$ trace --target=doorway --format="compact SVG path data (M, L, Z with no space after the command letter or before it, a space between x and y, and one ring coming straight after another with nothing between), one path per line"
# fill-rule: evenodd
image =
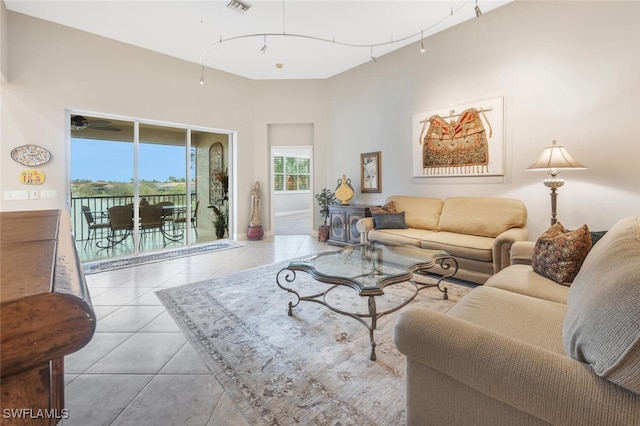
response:
M311 178L312 150L310 146L292 147L284 147L272 147L271 159L272 169L272 191L274 226L274 235L309 235L312 230L312 209Z

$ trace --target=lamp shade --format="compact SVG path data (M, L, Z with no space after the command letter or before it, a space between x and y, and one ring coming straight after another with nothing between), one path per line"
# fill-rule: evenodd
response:
M527 168L527 170L542 170L547 171L552 170L575 169L586 169L587 167L572 158L563 146L556 145L555 139L552 146L546 147L540 156L532 165Z

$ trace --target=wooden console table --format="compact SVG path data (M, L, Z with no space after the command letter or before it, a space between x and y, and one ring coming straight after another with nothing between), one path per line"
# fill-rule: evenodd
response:
M328 243L338 245L360 244L360 234L356 228L356 223L362 218L371 216L370 208L373 205L345 205L338 204L334 205L329 205L330 233Z
M80 349L90 341L95 330L96 319L71 232L69 213L56 210L0 212L0 254L1 258L0 319L1 424L55 425L71 414L64 407L64 356Z

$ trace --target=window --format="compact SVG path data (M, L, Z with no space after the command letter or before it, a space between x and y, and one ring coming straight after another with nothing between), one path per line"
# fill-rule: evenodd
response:
M310 188L310 159L305 157L285 156L274 156L274 187L276 192L289 191L308 191Z

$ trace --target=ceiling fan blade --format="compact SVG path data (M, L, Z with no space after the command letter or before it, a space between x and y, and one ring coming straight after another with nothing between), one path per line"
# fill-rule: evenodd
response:
M92 119L83 119L84 123L91 127L97 128L98 127L108 126L112 124L112 122L108 120Z
M121 131L121 129L115 126L92 126L90 125L89 127L95 130L112 131Z
M112 125L112 121L99 119L88 119L82 116L71 116L71 130L75 131L79 131L84 129L88 127L96 130L100 130L117 132L121 131L121 128Z

